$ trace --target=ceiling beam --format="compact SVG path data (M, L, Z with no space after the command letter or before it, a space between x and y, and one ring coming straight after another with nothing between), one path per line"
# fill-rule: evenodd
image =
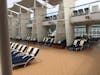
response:
M9 11L18 15L21 13L8 9L8 11Z
M17 3L14 4L17 6L18 6L23 9L32 13L35 12L33 10L26 7Z
M52 8L54 7L50 4L49 4L47 0L45 1L41 0L37 0L37 2L38 2L44 6L48 8Z

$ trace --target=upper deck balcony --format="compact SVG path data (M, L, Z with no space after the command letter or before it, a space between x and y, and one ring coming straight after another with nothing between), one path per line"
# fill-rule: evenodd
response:
M64 20L64 16L62 15L64 15L62 11L64 10L59 10L61 11L58 11L46 14L43 20L43 26L46 26L57 25L58 22L62 22L63 24Z
M53 12L51 13L45 14L45 16L43 20L43 26L45 26L56 25L57 23L57 15L58 17L57 12Z
M71 8L72 12L72 14L70 18L70 22L73 24L93 24L100 23L100 8L99 4L100 6L100 1L95 1L97 2L94 2L82 5Z

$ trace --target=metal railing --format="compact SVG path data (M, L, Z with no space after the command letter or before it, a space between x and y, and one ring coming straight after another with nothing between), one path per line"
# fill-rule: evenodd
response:
M99 7L100 3L100 0L99 0L97 1L96 1L88 3L81 5L73 7L72 7L69 9L73 11L72 12L71 16L73 17L78 16L91 14L96 13L100 13L100 5Z
M44 21L57 20L58 12L58 11L54 12L45 14L45 16L43 20Z

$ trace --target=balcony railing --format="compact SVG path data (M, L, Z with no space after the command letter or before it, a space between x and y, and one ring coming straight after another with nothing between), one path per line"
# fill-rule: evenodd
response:
M72 12L71 17L79 16L84 15L95 13L100 13L100 7L99 9L100 1L100 0L98 1L97 1L85 4L73 7L71 7Z
M46 14L46 15L43 20L44 21L46 21L57 20L57 15L58 17L57 13L58 14L57 10L56 12L54 12Z

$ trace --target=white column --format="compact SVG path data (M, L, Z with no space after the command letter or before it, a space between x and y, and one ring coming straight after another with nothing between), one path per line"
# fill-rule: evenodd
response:
M64 17L64 13L63 2L61 2L60 5L58 14L57 19L58 21L56 27L56 42L59 41L66 39L65 28Z
M36 22L36 26L37 38L38 42L42 41L43 37L47 35L47 28L42 25L43 20L46 13L46 8L38 7L35 9L35 16Z
M86 25L86 33L89 37L90 35L91 29L91 25Z
M1 11L0 12L0 55L1 63L0 61L1 67L1 69L2 75L12 75L12 71L11 64L12 66L11 60L12 62L11 58L11 54L9 46L9 40L8 27L8 23L7 18L8 20L7 15L7 7L6 3L7 5L6 0L0 0L0 10L3 10Z
M21 39L21 15L22 11L21 7L19 7L19 11L18 20L18 27L17 25L18 29L18 33L17 37L20 37Z
M36 2L38 1L34 0L34 4L33 7L34 11L33 15L34 13L34 18L32 22L32 37L30 38L34 39L37 39L37 28L36 24L37 26L36 21L36 13L37 3Z
M36 22L35 18L32 22L32 38L35 39L33 38L37 39L37 29Z
M70 22L70 18L71 12L70 7L74 6L74 4L76 0L63 0L64 7L64 11L65 21L65 26L66 34L67 46L71 45L73 41L74 34L73 31L74 33L73 29L74 31L73 27Z
M11 29L12 38L16 38L16 37L18 34L17 35L18 31L17 32L18 24L18 16L13 16L11 19L12 22Z
M22 39L26 39L28 37L27 34L28 34L27 29L27 24L29 24L30 17L30 13L28 12L26 13L21 13L20 17L21 15L21 37Z
M8 16L8 20L9 32L9 37L13 38L12 37L12 17L10 16Z

